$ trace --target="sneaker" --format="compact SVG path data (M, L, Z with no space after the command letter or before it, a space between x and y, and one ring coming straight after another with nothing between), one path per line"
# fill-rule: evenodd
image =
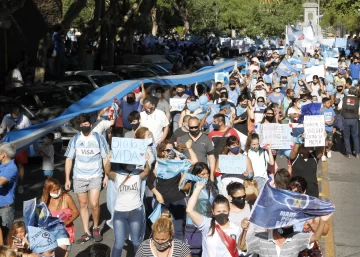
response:
M331 158L332 157L331 152L332 151L328 151L327 154L327 158Z
M24 192L23 186L18 186L17 193L19 194L23 194Z
M76 241L76 244L82 244L88 241L92 238L91 235L90 235L86 233L84 233L81 237L81 238Z
M110 219L106 221L106 223L112 230L113 228L113 221L114 220Z
M356 158L360 158L360 154L356 154Z
M349 159L353 158L352 157L352 155L350 154L346 154L345 157Z
M103 238L100 233L100 229L98 226L97 228L93 228L93 237L96 243L97 242L101 242L103 239Z
M327 158L324 154L321 158L322 162L326 162L327 160Z

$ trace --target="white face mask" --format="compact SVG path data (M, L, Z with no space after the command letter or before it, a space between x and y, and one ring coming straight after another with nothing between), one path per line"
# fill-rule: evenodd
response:
M50 193L50 196L55 199L59 198L60 194L61 194L61 190L59 190L58 194L56 194Z

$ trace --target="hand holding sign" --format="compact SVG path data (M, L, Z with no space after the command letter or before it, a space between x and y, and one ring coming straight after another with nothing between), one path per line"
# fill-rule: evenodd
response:
M112 137L112 151L111 162L128 164L139 165L144 165L146 160L145 157L146 149L147 151L148 142L147 140L139 139L126 138Z

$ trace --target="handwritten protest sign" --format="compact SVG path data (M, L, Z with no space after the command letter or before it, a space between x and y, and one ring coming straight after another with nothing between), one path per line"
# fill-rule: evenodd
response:
M170 102L171 110L169 111L181 111L183 110L185 106L186 98L170 98Z
M324 115L307 115L305 116L304 117L304 123L303 121L304 127L305 143L305 147L309 147L324 146L325 144L325 135L324 137L325 130L325 126Z
M338 66L338 58L335 58L330 57L326 58L325 62L325 66L328 67L332 67L337 68Z
M220 172L226 174L241 174L245 172L246 170L246 156L223 155L222 155L219 155L219 164Z
M111 162L138 165L144 165L146 160L145 155L147 148L148 144L148 140L127 138L113 137L112 140L112 153Z
M219 72L214 74L214 78L215 82L221 82L225 81L225 77L226 79L229 75L228 72Z
M256 131L259 135L260 141L260 145L263 146L269 144L271 144L271 148L274 149L292 149L294 144L292 140L292 124L282 124L272 123L270 124L266 124L256 125L255 129Z
M316 75L319 77L325 77L325 74L324 65L318 65L320 66L315 66L308 68L305 69L305 74L309 74L306 79L307 82L311 82L313 80L313 76Z
M335 43L335 47L340 48L346 48L347 44L347 39L345 38L336 38Z

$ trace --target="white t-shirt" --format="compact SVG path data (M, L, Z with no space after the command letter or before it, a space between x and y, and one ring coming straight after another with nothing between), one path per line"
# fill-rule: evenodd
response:
M11 83L9 87L10 88L22 87L23 85L21 83L17 82L13 82L14 79L18 80L23 81L23 79L21 73L18 68L16 68L12 71L11 78Z
M114 210L117 211L123 212L127 211L131 211L138 208L142 205L140 193L141 183L141 179L140 175L131 175L129 179L124 183L122 182L126 179L127 175L117 174L115 181L115 187L117 191L117 197L115 206Z
M15 128L12 130L17 130L25 128L31 126L31 122L30 122L29 118L24 115L21 115L17 121L15 122L9 113L8 115L5 115L2 121L1 126L4 130L5 128L8 133L13 127ZM15 125L15 127L13 126Z
M156 109L155 108L154 112L149 115L144 111L140 113L141 118L140 121L140 127L144 127L148 128L153 135L156 143L160 140L163 134L163 128L164 128L169 125L169 121L163 111Z
M111 121L107 120L103 120L97 124L93 129L93 130L91 131L96 132L101 135L103 135L106 131L106 130L110 128L110 125Z
M43 156L43 160L42 165L43 170L54 170L54 146L51 144L46 144L41 147L46 155Z
M202 244L203 248L202 257L219 257L217 256L226 257L232 257L227 248L222 241L215 228L214 236L210 236L210 227L211 219L204 216L202 216L203 218L202 222L198 228L202 233ZM228 236L235 236L235 240L237 243L241 233L240 231L240 227L231 222L230 221L230 225L228 229L222 229Z
M267 172L267 165L269 161L269 157L268 152L261 149L261 153L259 155L259 152L255 152L250 149L248 152L248 156L252 163L253 168L254 172L254 177L261 177L267 179L268 179ZM264 155L265 153L265 157Z

